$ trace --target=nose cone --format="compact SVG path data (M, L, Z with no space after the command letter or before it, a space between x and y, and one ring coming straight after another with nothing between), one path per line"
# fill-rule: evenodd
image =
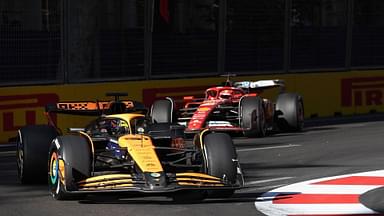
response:
M146 173L145 172L144 177L146 181L146 186L152 190L156 190L158 189L160 190L167 186L166 181L165 175L164 172L149 172L151 173Z

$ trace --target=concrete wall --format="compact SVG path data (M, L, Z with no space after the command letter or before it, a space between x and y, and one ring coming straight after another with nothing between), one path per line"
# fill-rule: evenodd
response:
M62 101L80 100L84 101L106 100L111 99L105 96L105 92L128 92L131 100L143 101L148 107L155 98L170 96L178 100L187 95L202 95L205 89L210 86L219 84L226 80L222 77L213 78L182 79L174 80L132 81L107 83L60 85L13 87L6 87L0 88L0 143L4 143L16 136L18 128L27 124L46 124L44 113L44 104ZM352 71L346 72L302 73L298 74L270 75L235 77L236 80L284 79L286 83L286 91L299 93L304 97L305 114L306 118L359 114L373 112L384 112L384 71ZM74 117L57 115L57 124L63 129L70 127L83 127L92 117ZM265 97L273 99L278 92L274 90L265 93Z

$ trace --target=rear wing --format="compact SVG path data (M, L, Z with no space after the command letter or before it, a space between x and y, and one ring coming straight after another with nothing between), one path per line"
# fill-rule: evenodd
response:
M260 80L258 81L242 81L236 82L232 85L235 87L240 88L247 90L262 90L266 89L279 87L282 90L284 90L285 86L285 84L283 80Z
M78 115L97 116L105 114L132 113L146 113L148 109L145 109L144 105L136 101L126 100L120 100L118 101L80 101L62 102L51 104L46 105L45 110L48 113L62 113L67 114Z

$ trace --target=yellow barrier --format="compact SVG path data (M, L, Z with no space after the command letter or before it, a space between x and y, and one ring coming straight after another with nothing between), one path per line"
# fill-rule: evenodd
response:
M173 80L134 81L86 84L57 85L41 86L9 87L0 88L0 143L4 143L16 136L18 128L28 124L45 124L46 120L43 114L45 104L61 101L86 101L105 100L112 99L105 96L105 92L129 92L129 99L144 102L148 107L155 99L169 96L178 100L187 95L203 95L205 88L222 83L225 78L221 77L201 78ZM337 114L346 115L373 112L384 112L384 71L371 71L331 72L270 75L248 76L238 76L233 79L236 80L285 79L287 92L296 92L302 95L304 99L305 113L306 118L333 116ZM84 126L93 117L70 117L62 115L58 115L56 120L60 128L77 127ZM277 92L266 92L266 97L274 97Z

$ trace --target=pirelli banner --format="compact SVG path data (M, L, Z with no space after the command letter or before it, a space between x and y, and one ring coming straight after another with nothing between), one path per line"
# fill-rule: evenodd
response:
M108 92L127 92L129 96L124 98L143 102L148 108L155 99L171 97L180 102L184 96L203 96L206 88L217 85L225 81L223 77L216 77L212 78L204 78L169 80L135 81L89 84L12 87L0 87L0 144L10 142L16 137L18 128L28 124L47 124L44 114L44 108L46 104L67 101L84 101L113 100L104 95ZM241 76L233 77L237 81L246 80L281 79L285 81L287 92L297 92L304 97L305 118L328 117L338 115L348 115L378 112L384 112L384 71L351 71L353 72L306 73L279 75ZM53 118L64 133L68 127L82 127L94 117L71 116L63 114L58 114ZM278 92L266 90L264 96L273 100Z

